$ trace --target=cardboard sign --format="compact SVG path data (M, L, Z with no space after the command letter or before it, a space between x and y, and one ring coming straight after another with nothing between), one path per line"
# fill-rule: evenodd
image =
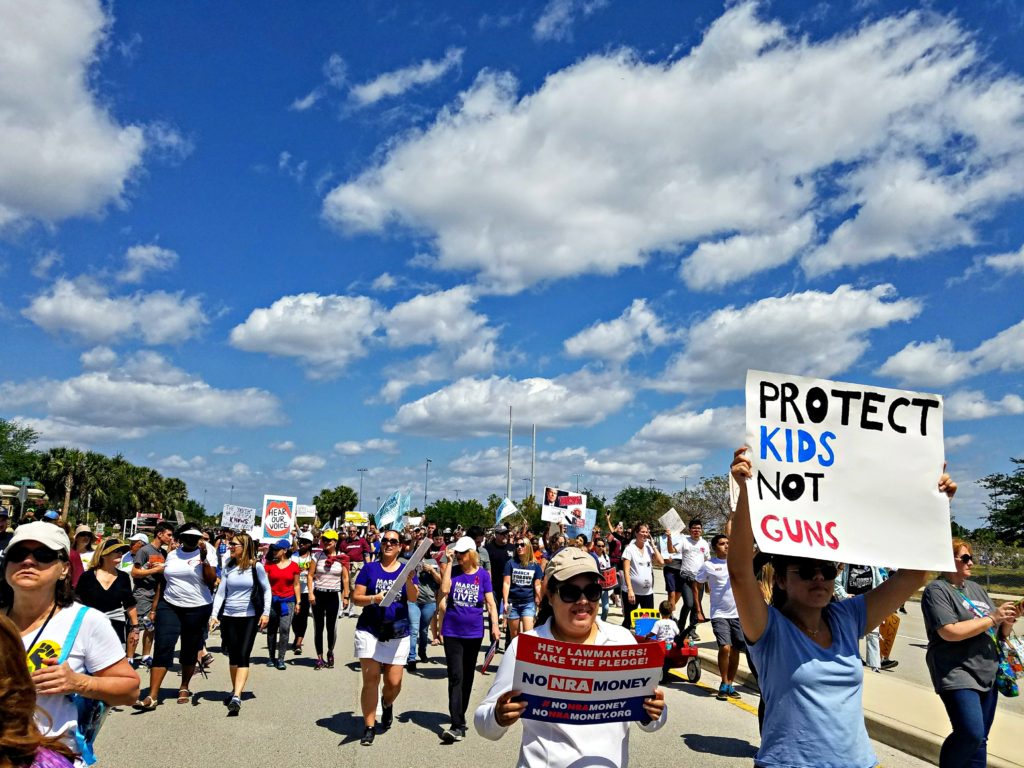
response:
M317 514L316 505L301 505L297 504L295 508L295 515L296 519L315 519Z
M248 531L254 527L256 518L257 510L254 508L250 508L228 504L224 504L222 510L222 514L220 523L221 527L228 528L234 531Z
M666 513L659 518L659 523L665 530L674 535L685 535L687 530L682 520L677 512L674 508L670 508Z
M943 466L943 404L941 396L748 370L746 386L746 435L753 475L747 484L753 532L761 551L851 563L940 571L953 571L948 498L937 489Z
M432 539L428 538L424 539L404 566L384 596L380 605L385 608L391 605L401 592L401 590L410 577L416 570L421 561L432 544Z
M587 495L551 487L545 487L541 512L541 521L571 525L584 525L587 502Z
M522 634L517 637L518 646L512 688L522 692L521 698L528 703L522 718L550 722L584 724L640 720L646 717L642 702L653 695L661 676L665 647L660 643L644 643L625 645L587 645L543 639L531 634Z
M566 536L569 538L575 538L582 534L587 536L588 541L591 539L593 530L596 523L597 510L593 509L586 509L584 518L581 525L569 524L566 529Z
M265 542L278 540L290 536L295 520L295 514L296 498L273 495L265 495L263 499L263 511L261 521L261 531L260 540Z

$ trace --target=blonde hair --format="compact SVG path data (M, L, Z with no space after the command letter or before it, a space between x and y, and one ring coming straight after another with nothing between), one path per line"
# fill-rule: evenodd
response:
M469 550L464 553L464 558L462 562L462 567L476 568L480 568L480 561L478 552L475 550Z
M248 533L239 533L229 538L237 539L242 546L242 554L238 557L232 557L228 563L229 566L234 565L240 571L244 571L252 567L257 562L255 542Z
M519 561L520 565L527 566L535 562L533 545L529 539L529 537L521 537L526 543L523 549L523 554L520 556Z

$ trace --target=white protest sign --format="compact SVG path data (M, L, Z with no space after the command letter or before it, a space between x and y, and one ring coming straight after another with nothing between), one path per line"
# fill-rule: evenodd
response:
M581 526L585 524L587 501L587 495L552 487L545 487L541 513L541 521Z
M666 513L659 518L659 522L664 529L670 533L675 534L682 534L687 530L683 522L676 510L671 507Z
M296 498L268 494L264 496L261 523L261 541L272 541L288 537L292 530L295 519Z
M937 489L943 466L943 405L941 396L749 370L746 383L746 436L754 476L746 483L754 535L762 551L852 563L940 571L953 571L948 498Z
M317 514L316 505L309 505L297 504L295 507L295 515L296 519L315 519Z
M257 512L256 508L250 508L229 504L224 504L222 510L221 527L228 528L235 531L247 531L254 526Z
M386 593L380 604L383 607L388 607L393 603L400 593L406 582L414 572L430 547L433 539L425 538L405 564L395 580Z

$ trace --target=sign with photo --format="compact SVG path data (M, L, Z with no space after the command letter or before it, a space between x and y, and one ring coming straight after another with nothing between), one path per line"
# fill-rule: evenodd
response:
M548 522L562 524L569 526L583 527L586 522L587 495L552 487L545 487L541 509L541 520Z

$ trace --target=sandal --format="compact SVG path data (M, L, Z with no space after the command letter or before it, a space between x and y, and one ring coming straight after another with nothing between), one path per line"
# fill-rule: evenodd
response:
M157 706L157 702L150 696L148 695L137 701L133 706L134 709L142 711L153 711Z
M185 704L190 703L192 694L189 690L185 689L180 689L178 693L177 704Z
M204 670L212 666L215 660L215 658L211 653L207 653L200 659L200 663Z

